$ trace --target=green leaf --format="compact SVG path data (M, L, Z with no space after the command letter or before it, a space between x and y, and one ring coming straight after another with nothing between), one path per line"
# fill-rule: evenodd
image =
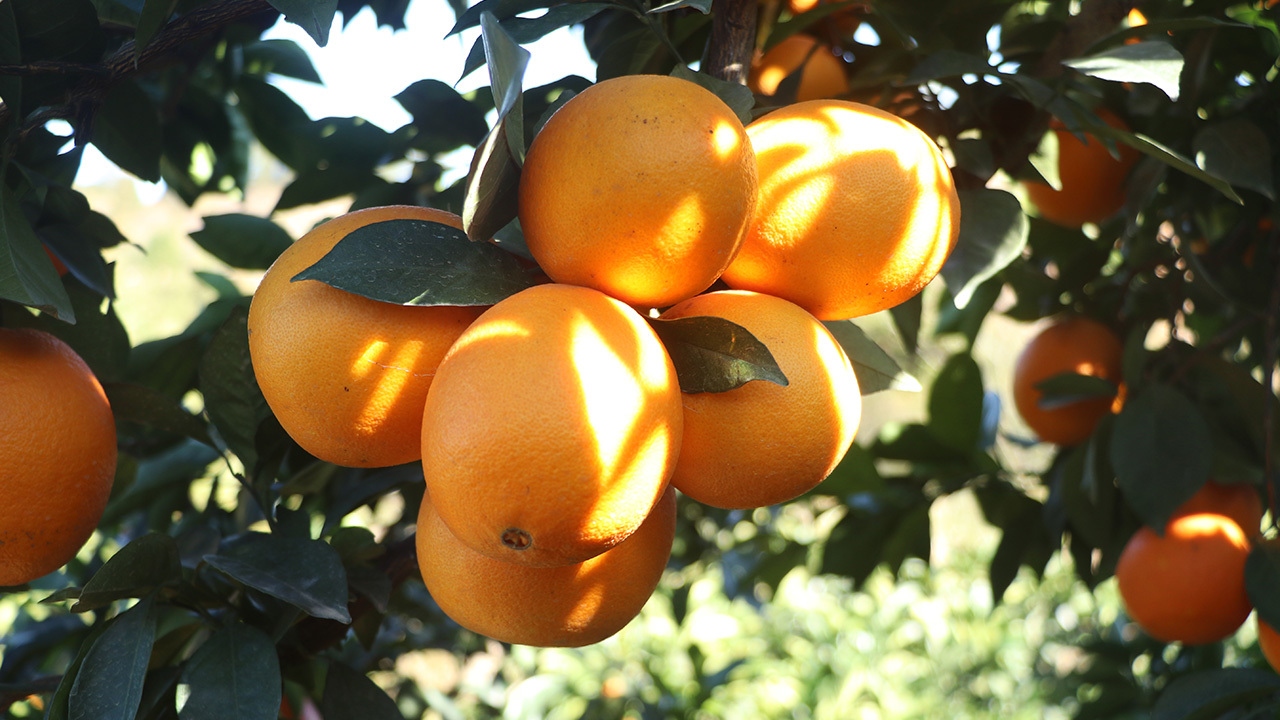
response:
M324 47L327 43L331 26L338 8L339 0L268 0L271 6L283 14L286 20L302 28L319 46Z
M206 412L229 449L240 457L246 469L254 468L258 455L254 441L258 428L270 412L253 373L249 351L246 308L237 307L223 325L215 332L199 362L198 373L199 388L204 397Z
M268 636L253 627L237 623L217 631L196 652L182 671L181 682L189 688L189 695L178 713L179 720L224 720L229 717L244 720L267 720L276 718L281 704L282 689L280 668L276 648Z
M536 10L546 9L558 4L560 0L481 0L481 2L472 5L459 15L455 25L449 31L448 36L454 35L465 29L478 26L484 13L489 13L499 20L503 20Z
M1119 485L1129 505L1145 524L1161 533L1174 510L1193 495L1203 484L1212 470L1212 448L1209 428L1200 411L1189 399L1173 388L1162 385L1154 385L1127 401L1115 421L1111 435L1110 454Z
M6 184L0 188L0 298L39 309L67 322L74 323L75 317L71 301L58 275L26 218L18 199Z
M284 39L269 39L243 44L242 49L246 70L257 75L275 74L320 84L322 81L309 56L303 48L293 41Z
M702 72L693 71L683 64L678 64L672 69L671 76L698 84L716 95L738 118L744 125L749 124L753 118L752 112L756 99L750 89L739 83L723 80Z
M856 374L861 394L866 395L886 390L899 390L917 393L923 389L918 380L906 372L859 327L850 320L823 322L850 359Z
M138 57L154 37L167 23L177 8L179 0L144 0L135 33L135 57Z
M981 188L959 191L962 209L958 241L941 271L957 308L964 309L977 287L1003 269L1021 254L1027 240L1029 229L1028 221L1017 198L1006 191Z
M1152 709L1151 720L1210 720L1221 717L1226 712L1280 692L1280 677L1271 671L1247 668L1226 668L1193 672L1177 677L1168 684Z
M178 401L152 388L136 383L102 383L117 423L130 422L177 435L188 437L210 446L214 445L205 425L200 419L183 408Z
M431 153L444 153L464 145L479 147L488 131L488 124L480 107L468 101L450 86L437 80L428 79L416 81L394 97L413 118L413 122L419 133L414 142L416 147L420 147Z
M1245 582L1248 596L1260 619L1273 628L1280 628L1280 545L1268 542L1261 542L1253 545L1247 560L1245 570Z
M1130 133L1104 125L1089 128L1089 132L1102 137L1107 137L1126 144L1141 152L1209 185L1237 204L1244 203L1228 182L1214 175L1204 171L1187 158L1168 147L1151 138L1139 133Z
M983 400L984 396L981 372L975 360L967 353L959 353L949 358L934 380L929 397L929 428L938 439L953 450L964 453L975 450L979 447L982 431Z
M0 64L13 65L20 64L22 60L20 33L14 13L14 3L0 3ZM24 117L21 101L22 89L22 80L20 75L0 75L0 101L4 102L13 117Z
M517 257L489 243L469 241L462 231L437 222L407 219L399 219L367 225L350 233L336 244L333 249L313 265L294 276L293 281L317 280L342 290L380 301L413 306L488 306L535 284L535 277Z
M234 213L230 214L203 217L204 228L191 233L191 237L204 249L231 267L246 269L267 269L281 253L291 245L292 241L288 233L269 219L251 215Z
M123 547L100 568L83 588L77 601L71 608L71 612L83 612L104 607L117 600L128 598L141 598L164 585L181 579L182 572L177 545L171 537L156 532L135 539Z
M501 27L515 44L524 45L532 43L561 28L581 24L605 10L616 9L616 5L603 2L572 2L570 3L557 3L539 16L530 18L520 17L508 17L500 20ZM465 77L485 64L486 56L483 38L477 38L465 61L461 77Z
M1197 133L1193 141L1196 165L1203 170L1236 186L1254 190L1274 201L1275 197L1271 161L1271 147L1267 134L1252 122L1237 117L1205 127Z
M29 327L53 334L73 348L89 366L101 382L110 382L122 376L128 363L130 352L129 338L111 303L104 303L102 296L78 282L68 281L64 286L77 322L71 325L46 315L34 315L25 311L7 311L0 307L0 317L6 325L13 327Z
M922 324L923 302L923 293L919 293L902 303L889 309L890 316L897 332L903 343L904 347L909 354L915 354L918 347L920 330Z
M1179 96L1179 81L1184 62L1182 55L1171 45L1164 41L1148 41L1121 45L1088 56L1067 60L1063 64L1093 77L1114 82L1147 83L1158 88L1175 102Z
M160 165L162 153L162 134L157 107L148 95L133 81L124 81L113 86L103 102L94 120L91 141L111 161L124 170L144 180L155 182L161 180Z
M403 716L396 704L381 688L366 676L341 663L331 662L326 674L324 693L319 707L321 716L327 720L402 720Z
M789 382L764 343L741 326L723 318L708 316L692 316L672 319L654 318L651 323L671 358L683 393L722 392L732 390L754 380L765 380L785 387Z
M525 151L522 96L523 78L531 54L515 42L491 13L482 13L480 21L484 51L496 110L514 161L519 165L523 163Z
M466 182L462 217L467 236L475 241L486 241L495 236L518 215L518 191L521 172L511 152L504 126L506 120L501 120L489 133L474 154Z
M1043 393L1038 405L1045 409L1053 409L1085 400L1102 397L1114 397L1119 389L1116 384L1104 378L1070 372L1064 372L1045 379L1034 385Z
M80 645L74 658L64 672L62 678L49 702L43 720L67 720L70 716L70 696L80 671L86 658L104 632L110 627L111 623L100 623L92 627L87 637ZM9 3L0 3L1 6Z
M908 86L920 85L935 80L971 74L982 76L998 74L984 57L951 49L943 49L924 57L900 84Z
M349 623L351 619L347 609L348 595L346 572L336 551L323 541L254 533L245 536L221 553L203 557L206 563L240 582L296 607L312 616Z
M664 13L687 8L695 10L705 15L711 13L712 0L671 0L671 1L653 8L647 12L654 14Z
M78 671L70 693L68 717L72 720L133 720L139 707L156 628L156 615L152 599L144 598L133 607L114 618L103 634L95 640Z

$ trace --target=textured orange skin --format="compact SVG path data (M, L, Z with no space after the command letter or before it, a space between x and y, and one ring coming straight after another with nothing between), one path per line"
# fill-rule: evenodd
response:
M666 311L664 319L704 315L722 317L742 326L767 346L789 382L786 387L758 379L728 392L684 394L684 435L672 485L693 499L720 508L755 508L788 501L815 487L830 474L850 447L860 419L861 396L851 363L828 330L796 304L769 295L740 291L725 291L696 296Z
M808 35L796 34L788 37L769 50L752 66L748 81L749 88L756 93L769 96L776 94L779 85L803 63L804 67L796 94L797 102L837 96L848 92L848 81L845 75L843 62L831 53L830 48Z
M1163 538L1144 526L1129 540L1117 564L1115 575L1128 614L1148 635L1165 642L1180 642L1193 645L1217 642L1233 634L1244 622L1252 610L1245 588L1244 567L1250 548L1247 538L1236 523L1226 516L1204 513L1177 518L1168 522Z
M1102 223L1122 208L1126 197L1124 182L1129 170L1139 157L1137 151L1125 145L1118 145L1119 159L1113 158L1102 141L1088 134L1083 142L1056 120L1050 127L1057 137L1059 148L1058 158L1061 189L1056 190L1044 183L1032 182L1024 183L1027 194L1041 216L1059 225L1074 227L1087 223ZM1128 126L1116 116L1103 108L1096 112L1109 126L1127 130Z
M1113 398L1099 397L1048 409L1038 406L1043 393L1034 387L1037 383L1059 374L1071 372L1099 377L1117 383L1121 380L1123 347L1113 332L1102 324L1084 317L1070 316L1049 325L1028 343L1016 362L1013 380L1013 396L1017 410L1026 423L1043 441L1065 446L1079 444L1091 435L1099 420L1113 408Z
M738 250L756 199L756 170L754 154L741 122L717 96L691 82L666 76L640 75L609 79L590 87L567 102L548 120L531 145L522 172L519 194L519 217L527 245L542 269L556 282L595 288L636 307L665 307L704 290L718 278Z
M441 364L423 411L422 448L424 476L437 512L461 540L480 553L509 562L544 567L579 563L614 546L635 530L664 491L679 452L682 423L679 386L672 363L650 325L628 306L593 289L550 283L529 288L494 305L460 337ZM502 541L510 529L525 533L530 544L517 550Z
M1257 620L1258 644L1266 660L1273 670L1280 672L1280 634L1268 624L1259 617Z
M427 220L461 228L458 216L439 210L407 206L393 206L355 211L318 226L289 247L266 272L252 300L248 320L250 350L255 374L265 397L282 426L301 447L322 460L349 467L381 467L416 461L420 458L421 411L436 367L454 340L484 309L469 307L408 307L375 301L311 280L291 282L293 276L317 262L342 238L358 228L378 222L399 219Z
M1235 521L1250 540L1259 533L1264 513L1263 503L1256 487L1245 483L1233 483L1225 484L1209 481L1175 511L1172 517L1204 513L1213 513L1225 516Z
M537 646L578 647L599 642L617 633L638 614L657 586L670 555L676 526L676 497L674 489L668 488L640 527L617 546L579 564L543 568L507 563L476 552L455 537L433 508L429 495L424 500L419 514L416 539L419 566L429 593L451 619L472 631L503 642Z
M0 586L19 585L51 573L73 558L93 532L103 512L113 483L117 458L115 424L108 401L99 382L81 358L63 342L42 331L0 328L0 498Z
M950 172L937 145L915 126L891 114L863 104L839 100L816 100L790 105L763 116L747 126L757 157L760 194L754 219L738 256L721 277L730 287L775 295L796 303L821 320L848 319L890 308L914 296L938 273L958 238L960 206Z

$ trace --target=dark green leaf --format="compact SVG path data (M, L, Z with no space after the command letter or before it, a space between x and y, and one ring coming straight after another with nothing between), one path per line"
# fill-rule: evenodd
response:
M135 56L140 56L142 51L154 37L168 22L177 7L179 0L144 0L135 33Z
M918 393L922 388L918 380L906 372L858 326L849 320L836 321L824 321L823 323L843 349L853 365L861 394L866 395L885 390L899 390Z
M1218 670L1199 671L1177 677L1169 683L1152 709L1151 720L1210 720L1221 717L1224 712L1280 692L1280 678L1273 671L1244 668L1225 668Z
M316 83L322 82L308 54L294 41L283 39L270 39L244 44L242 48L246 70L258 75L276 74Z
M962 209L959 236L956 245L940 272L953 296L953 301L958 308L964 309L977 287L1000 271L1021 254L1028 237L1028 221L1017 198L1006 191L981 188L959 191Z
M401 720L403 716L396 704L383 690L366 676L337 661L329 664L326 676L324 693L319 707L321 716L328 720Z
M139 383L103 383L116 422L132 422L177 435L191 438L207 445L214 446L204 423L185 409L175 399Z
M655 14L673 11L686 8L693 9L705 15L710 13L712 4L712 0L672 0L648 11Z
M183 671L180 681L190 689L187 701L178 711L179 720L223 720L230 718L245 720L270 720L276 718L280 708L282 692L280 668L275 646L267 635L247 625L237 623L217 631L194 654Z
M123 547L100 568L83 588L77 601L71 608L72 613L98 609L123 598L141 598L163 585L181 579L181 568L176 544L168 535L153 533L137 538Z
M754 380L764 380L786 387L788 381L766 346L743 327L723 318L708 316L693 316L673 319L654 319L651 323L675 365L682 392L689 393L730 391Z
M518 190L521 171L510 151L503 119L492 129L474 154L467 178L462 216L467 236L476 241L485 241L493 237L518 216Z
M995 68L991 67L984 57L951 49L944 49L929 55L919 62L902 84L913 86L925 83L929 81L969 74L981 75L996 74Z
M156 629L156 616L152 599L144 598L133 607L117 616L93 644L80 667L70 692L69 713L70 720L133 720L139 706Z
M496 18L490 13L482 13L480 21L485 56L489 71L494 103L514 161L522 166L525 150L522 99L523 78L531 54L519 45L499 24Z
M580 24L607 9L616 8L616 6L602 2L573 2L571 3L558 3L539 16L530 18L520 17L508 17L500 21L501 27L515 44L524 45L532 43L560 28ZM465 61L462 76L465 77L482 66L486 59L483 39L478 38Z
M338 6L338 0L267 0L270 4L284 15L286 20L299 26L322 48L327 44L329 34Z
M75 317L71 301L57 273L25 216L20 202L6 184L0 190L0 298L43 310L66 322L75 323Z
M1044 409L1053 409L1081 401L1101 397L1115 397L1118 387L1108 379L1087 375L1068 372L1055 375L1034 385L1043 394L1038 404Z
M150 97L134 81L124 81L115 85L107 95L93 123L92 142L110 160L124 170L142 179L154 182L161 179L160 166L162 151L162 136L158 111Z
M355 169L339 166L325 166L301 171L282 192L274 210L279 211L321 202L364 190L368 187L384 182L369 169Z
M1246 563L1245 574L1246 587L1251 603L1258 613L1258 617L1272 627L1280 629L1280 545L1264 542L1256 544L1252 547Z
M923 302L923 292L918 294L898 305L889 309L890 316L908 354L915 354L918 347L920 330L922 322Z
M351 619L347 609L348 597L346 573L337 552L323 541L250 533L223 553L204 557L208 564L246 585L292 605L313 616L349 623Z
M693 71L683 64L677 63L670 74L674 77L692 82L705 88L717 96L738 118L745 125L753 121L752 113L755 103L754 95L749 88L739 83L719 79L706 73Z
M1167 386L1151 385L1143 392L1127 401L1114 423L1110 448L1111 461L1116 473L1118 483L1130 506L1146 525L1161 533L1175 509L1193 495L1209 476L1212 468L1212 450L1209 428L1198 408L1180 392Z
M266 269L292 242L288 233L269 219L245 214L228 214L204 217L204 228L191 233L191 237L205 250L232 267L247 269Z
M882 428L872 447L872 451L878 458L904 460L919 464L936 463L950 463L964 461L970 448L960 451L943 442L934 431L934 427L913 423L906 424L896 423L887 423ZM980 433L974 432L975 439Z
M1267 135L1255 124L1247 120L1234 118L1208 126L1197 133L1193 142L1196 163L1198 167L1237 186L1257 191L1271 200L1275 199L1271 160L1271 146Z
M78 282L66 281L64 286L77 322L71 325L44 315L34 315L25 311L8 312L0 306L0 317L6 325L13 327L29 327L50 333L67 343L82 357L101 382L110 382L120 377L124 372L130 353L129 339L122 323L115 313L113 304L104 303L101 296Z
M242 113L258 140L269 151L295 171L314 168L313 148L307 140L312 122L305 110L281 90L260 78L245 74L239 78L235 90L239 102L236 107Z
M1237 204L1244 203L1228 182L1201 169L1188 159L1174 150L1149 137L1139 133L1130 133L1104 125L1090 128L1090 132L1124 143L1143 153L1209 185Z
M1148 83L1158 88L1175 102L1179 96L1179 80L1184 62L1182 55L1171 45L1164 41L1149 41L1132 44L1123 44L1089 56L1067 60L1062 63L1087 75L1114 82Z
M14 14L14 3L0 3L0 64L12 65L21 63L22 57L19 29ZM5 75L0 77L0 101L4 102L12 116L23 117L21 102L22 86L21 75Z
M415 145L433 153L443 153L464 145L478 147L488 131L488 124L480 107L468 101L450 86L436 79L418 80L394 97L412 117L419 134L415 139Z
M929 428L936 437L950 448L959 452L968 452L979 448L982 430L983 390L981 371L972 356L962 352L949 358L937 375L930 391L929 402Z
M404 305L429 306L433 305L474 306L490 305L535 284L535 279L518 258L489 243L469 241L462 231L439 223L419 220L399 219L367 225L352 232L341 240L318 262L295 276L293 280L318 280L337 288L376 300Z
M449 31L448 35L454 35L468 28L479 26L483 13L491 13L497 20L502 20L533 11L549 8L554 5L558 4L559 0L483 0L467 8L459 16L453 28Z
M242 459L245 468L253 468L258 456L254 441L258 427L270 413L252 370L247 331L247 310L238 306L228 319L215 333L199 363L199 387L204 397L206 412L229 449Z

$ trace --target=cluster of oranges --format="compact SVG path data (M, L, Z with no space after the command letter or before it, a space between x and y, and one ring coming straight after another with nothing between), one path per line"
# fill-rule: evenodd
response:
M463 626L499 640L530 645L581 645L603 640L634 617L656 586L669 557L675 530L676 491L719 508L750 508L787 501L814 487L832 471L854 439L862 401L849 359L822 322L847 319L891 307L916 294L936 275L958 236L959 205L948 167L933 140L903 120L868 106L834 100L797 103L744 125L720 99L694 82L663 76L627 76L599 82L569 100L548 120L527 152L519 188L519 219L529 250L549 279L487 307L396 307L295 277L358 227L407 217L460 227L459 218L436 210L398 206L355 211L315 228L287 250L265 274L248 316L252 361L261 389L283 427L311 454L342 465L372 467L421 460L427 489L417 525L418 560L426 585L442 609ZM750 381L726 392L683 392L671 358L650 322L709 316L740 326L767 346L786 382Z

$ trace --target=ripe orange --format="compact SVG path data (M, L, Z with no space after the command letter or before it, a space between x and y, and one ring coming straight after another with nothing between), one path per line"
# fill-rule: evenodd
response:
M787 106L761 117L747 128L759 165L759 196L756 213L742 249L722 277L729 287L772 294L794 302L822 320L846 319L893 307L915 295L937 274L958 237L960 206L949 169L935 143L910 123L871 106L840 100L815 100Z
M1060 319L1047 327L1031 340L1021 353L1015 365L1013 381L1013 396L1017 410L1030 428L1044 441L1061 445L1074 445L1088 439L1097 423L1113 406L1113 397L1095 397L1052 408L1040 407L1043 394L1035 385L1054 376L1070 372L1102 378L1118 384L1121 380L1123 348L1119 340L1109 328L1093 320L1076 315Z
M753 64L748 80L748 85L753 92L768 96L774 95L783 81L803 65L795 100L802 101L833 97L847 93L849 88L842 61L832 54L830 48L809 35L797 34L788 37L773 47Z
M418 519L416 541L420 570L428 590L443 612L465 628L503 642L539 646L576 647L596 643L618 632L638 614L657 586L670 555L675 532L676 492L669 487L639 528L625 540L604 553L577 564L543 568L505 562L480 554L455 537L433 508L430 495L424 498Z
M1223 484L1208 480L1190 499L1185 502L1174 512L1173 517L1203 513L1213 513L1225 516L1236 522L1244 532L1248 539L1259 533L1264 513L1263 503L1256 487L1245 483L1237 483Z
M862 20L860 12L866 12L865 7L859 8L855 6L836 12L819 22L832 35L839 39L852 37L860 25ZM824 5L837 0L788 0L787 6L789 13L793 16L799 15L815 8L819 5Z
M112 412L102 386L82 359L61 340L38 330L0 328L0 485L4 494L0 507L0 586L20 585L50 573L71 560L93 532L103 512L113 483L117 458L116 433Z
M1162 641L1201 644L1216 642L1234 633L1253 610L1245 590L1244 568L1250 547L1243 531L1230 519L1217 514L1203 513L1176 518L1167 523L1163 538L1146 526L1134 534L1122 552L1115 574L1121 596L1130 617L1148 634Z
M482 554L510 562L544 567L579 563L616 545L637 528L665 488L679 453L682 419L678 381L666 351L649 324L628 306L593 289L550 283L529 288L494 305L460 337L440 365L423 413L422 454L425 479L436 510L458 538Z
M265 398L283 427L300 446L320 459L350 467L380 467L412 462L420 458L421 411L437 365L453 341L483 310L469 307L409 307L375 301L311 280L292 282L293 277L322 258L338 241L356 229L378 222L400 219L426 220L461 228L458 216L429 208L393 206L355 211L318 226L289 247L267 271L253 297L248 320L250 351L255 374Z
M788 501L810 490L828 476L851 446L860 418L861 396L850 361L827 329L799 306L769 295L743 291L726 291L697 296L675 306L662 315L666 319L705 315L724 318L741 325L767 346L789 382L785 387L763 380L751 381L729 392L684 394L684 436L671 484L693 499L720 508L755 508Z
M1280 672L1280 634L1273 628L1259 617L1257 620L1258 642L1259 647L1268 663L1275 671Z
M590 87L567 102L548 120L531 145L522 172L519 193L519 218L529 250L547 275L557 282L596 288L631 305L661 308L705 290L717 279L738 250L756 198L756 170L753 152L741 122L718 97L695 83L667 76L639 75L608 79Z
M1088 223L1102 223L1122 208L1126 198L1124 184L1129 170L1138 158L1138 152L1125 145L1118 145L1119 158L1114 159L1102 141L1089 134L1083 142L1056 120L1049 126L1058 139L1058 167L1061 189L1056 190L1044 183L1032 182L1024 183L1028 198L1042 217L1060 225L1073 227ZM1129 128L1119 117L1104 109L1096 112L1107 125L1125 130Z

